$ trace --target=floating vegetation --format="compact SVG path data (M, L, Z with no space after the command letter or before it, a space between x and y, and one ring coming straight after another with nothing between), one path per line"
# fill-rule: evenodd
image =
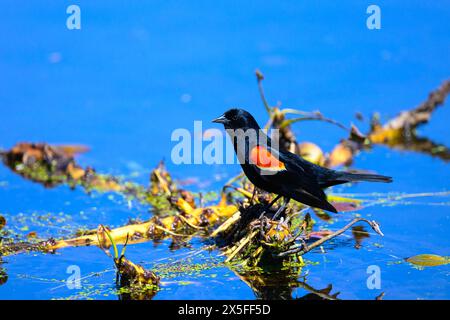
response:
M224 218L228 217L236 212L236 207L232 205L221 204L207 207L194 209L187 204L181 197L175 202L181 212L177 214L162 218L156 216L144 223L132 224L110 230L109 233L116 243L126 243L124 242L134 243L151 240L158 240L170 237L176 241L185 237L190 237L197 233L202 233L208 228ZM46 250L54 250L66 247L77 246L99 245L97 234L93 232L85 232L85 235L76 238L59 240L48 246Z
M6 225L6 219L2 216L0 214L0 230L4 228L3 227Z
M84 189L87 193L95 192L104 193L111 192L118 193L129 199L135 199L143 203L152 205L156 211L170 211L171 207L167 197L170 187L172 192L176 191L170 176L165 169L163 161L154 169L150 176L150 186L146 187L111 175L97 173L95 169L91 167L83 168L77 164L74 157L81 152L87 152L88 148L84 146L78 146L66 145L56 146L43 143L26 143L22 142L15 145L9 150L1 152L0 155L5 165L16 173L29 180L39 183L48 188L51 188L59 185L66 184L72 188L79 186Z
M273 220L269 217L274 215L276 211L271 211L264 215L260 215L264 209L264 205L251 205L247 207L241 207L238 214L232 217L216 230L213 234L218 237L218 243L222 245L222 250L227 258L225 262L234 262L242 266L251 268L277 265L281 267L294 264L303 265L303 260L301 256L343 233L358 222L365 222L379 235L384 236L377 223L363 218L356 218L342 228L334 232L323 230L319 232L312 232L313 223L310 215L306 209L288 214L279 220Z
M64 185L74 188L79 187L87 193L116 193L128 200L136 200L150 208L153 216L141 220L133 219L128 224L113 228L100 224L97 229L84 228L69 235L52 234L50 238L43 238L24 224L19 231L27 236L20 236L6 224L6 219L0 214L0 257L26 252L53 253L67 247L97 246L112 258L117 276L116 281L118 296L123 299L151 299L161 288L163 282L177 274L189 275L214 267L227 266L250 287L259 299L289 299L297 287L310 292L300 299L338 299L339 292L334 292L331 285L318 290L307 284L303 270L308 264L302 256L314 250L322 250L325 244L349 230L355 241L355 247L359 249L369 234L364 226L368 226L378 235L383 236L379 224L358 214L359 210L376 205L404 203L407 199L428 196L447 196L449 192L423 194L368 194L362 195L329 193L326 198L340 213L351 212L354 218L338 230L330 230L331 223L342 217L292 201L283 211L278 212L280 205L275 202L273 207L267 206L276 199L274 195L257 189L241 173L225 183L219 196L212 192L206 196L183 189L171 175L162 161L150 172L148 186L125 180L119 177L98 173L94 168L79 166L75 155L88 151L88 147L76 145L56 145L22 142L0 153L4 164L20 176L49 188ZM262 85L264 77L258 70L256 76L261 97L269 118L265 128L280 129L282 147L312 162L326 167L351 166L357 154L376 144L383 144L396 149L424 152L447 161L450 157L448 149L416 135L416 127L428 122L435 109L444 102L450 88L449 80L430 95L428 100L415 109L403 112L382 126L374 116L370 131L365 135L354 125L347 126L325 116L319 111L310 112L270 105L266 100ZM126 247L138 243L170 239L172 250L186 247L194 237L206 245L201 251L219 251L223 259L206 263L194 263L188 258L173 264L154 264L151 271L125 257ZM308 141L298 141L292 126L303 121L320 121L339 127L347 135L329 152L324 152L318 145ZM404 259L409 263L420 267L444 265L449 263L448 257L426 254ZM6 282L8 277L0 259L0 285ZM180 280L179 286L193 283ZM40 223L51 225L48 218ZM120 255L117 245L124 245Z
M450 263L450 258L432 254L422 254L414 256L405 259L405 262L406 261L414 265L421 267L431 267L445 265Z
M369 138L372 143L381 143L391 145L402 143L416 133L415 131L418 126L428 123L432 114L438 107L444 103L447 96L450 92L450 81L444 81L440 87L434 91L430 93L428 99L417 107L411 110L401 112L400 114L383 125L380 124L376 115L372 120L372 129Z
M153 298L157 291L160 279L153 271L145 269L140 265L134 263L126 258L125 257L125 253L128 237L127 237L120 255L116 244L108 229L101 225L100 225L97 231L97 235L99 246L108 256L112 257L116 268L117 272L116 282L119 288L120 295L123 300L136 299L140 300ZM111 245L113 247L114 255L113 257L108 250Z
M420 126L429 122L432 114L439 106L443 105L447 96L450 92L450 80L444 81L441 86L429 94L428 99L414 109L403 111L397 116L381 125L378 113L372 117L370 131L365 135L353 124L347 127L335 120L326 117L319 111L308 112L290 108L282 109L278 106L270 106L265 97L262 85L264 77L260 71L256 71L258 85L263 103L269 115L269 120L265 128L273 127L280 130L280 145L314 163L327 167L350 166L354 158L359 152L376 144L386 145L394 149L424 153L441 159L447 162L450 158L450 151L448 147L434 142L427 138L418 136L416 129ZM329 154L325 153L316 144L309 142L299 142L291 127L293 123L312 120L325 122L337 126L347 132L348 138L342 139ZM288 117L290 115L295 117Z

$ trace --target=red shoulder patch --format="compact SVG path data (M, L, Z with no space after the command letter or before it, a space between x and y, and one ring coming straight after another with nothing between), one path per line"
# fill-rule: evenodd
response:
M286 170L285 164L276 157L268 150L264 147L260 146L255 146L250 152L249 158L250 162L255 165L259 168L264 170L275 171L279 171Z

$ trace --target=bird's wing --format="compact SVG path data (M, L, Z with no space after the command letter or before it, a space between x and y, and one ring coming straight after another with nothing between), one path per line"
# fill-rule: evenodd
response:
M338 211L328 202L324 192L319 184L317 174L313 165L311 167L309 162L294 154L277 150L277 149L259 145L251 149L249 155L250 165L257 167L260 171L260 178L268 185L273 186L279 191L278 193L306 204L315 207L334 212Z
M267 173L266 179L273 182L278 181L279 184L284 184L282 187L292 189L292 191L301 190L310 195L317 198L322 199L326 198L324 193L317 182L317 178L314 173L304 160L297 155L287 152L283 152L269 146L263 146L259 145L251 149L249 158L250 162L262 171Z
M295 154L289 153L280 152L280 157L281 161L285 164L287 170L286 175L289 175L290 179L289 179L297 188L302 190L311 195L320 199L326 199L325 193L324 193L317 180L317 177L314 172L305 160Z
M279 172L286 171L286 167L285 163L280 160L279 153L275 150L265 146L257 145L250 150L249 157L249 162L257 167L262 170L266 171L275 172Z

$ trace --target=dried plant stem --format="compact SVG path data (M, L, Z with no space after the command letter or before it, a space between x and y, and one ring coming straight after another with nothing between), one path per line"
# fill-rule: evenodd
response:
M187 237L191 236L191 235L175 233L175 232L169 230L169 229L162 227L158 225L154 225L155 228L160 230L164 232L173 236L180 237Z
M414 128L421 124L428 122L431 117L432 112L439 106L443 104L447 96L450 92L450 81L446 80L448 81L444 81L442 85L434 91L430 93L428 99L416 108L412 110L402 112L395 118L389 121L384 127L386 129L393 129Z
M260 232L257 230L256 230L251 233L251 234L241 241L239 245L232 253L228 255L228 257L225 262L227 263L231 261L249 242Z
M266 99L262 84L262 81L264 78L263 74L258 70L256 70L256 74L258 85L258 87L261 99L269 115L271 115L271 108Z
M306 253L328 241L338 236L343 233L355 224L362 221L368 223L372 228L375 232L382 236L384 236L380 229L378 223L362 218L356 218L352 220L352 221L342 228L331 234L320 239L320 240L316 241L310 245L304 243L290 247L290 249L280 253L276 256L283 257L293 254L297 254L302 255Z
M211 233L210 237L216 237L218 234L223 232L227 230L238 221L240 220L241 216L241 215L240 211L238 211L229 218L221 225L217 228Z
M180 214L178 214L177 217L179 218L190 227L197 230L205 230L205 228L203 227L197 226L193 224L187 219L184 216Z
M346 131L350 132L350 129L348 128L344 125L337 121L333 119L324 117L321 113L312 112L307 116L290 119L283 122L281 128L286 127L284 126L290 125L296 122L312 120L326 122L335 125L340 128ZM285 110L281 111L284 112Z

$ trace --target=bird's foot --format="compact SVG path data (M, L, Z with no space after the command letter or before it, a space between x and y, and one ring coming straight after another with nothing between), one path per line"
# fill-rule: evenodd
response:
M267 222L268 218L264 215L262 215L259 219L259 230L261 238L264 238L265 236L265 229L266 231Z
M257 230L259 229L260 235L263 236L264 234L265 229L267 225L268 218L263 214L260 217L254 220L250 223L250 227L252 231Z
M265 218L266 210L263 210L260 215L259 217L260 221L264 216Z
M290 200L289 198L285 198L285 200L282 206L281 205L271 219L276 220L281 213L286 210L288 204Z

